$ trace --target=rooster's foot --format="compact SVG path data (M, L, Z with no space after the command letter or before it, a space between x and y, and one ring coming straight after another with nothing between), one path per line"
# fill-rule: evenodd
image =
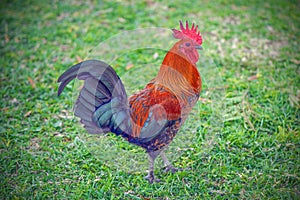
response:
M162 180L155 178L155 177L153 172L150 172L147 176L143 177L147 180L149 180L147 181L151 184L155 182L159 182Z

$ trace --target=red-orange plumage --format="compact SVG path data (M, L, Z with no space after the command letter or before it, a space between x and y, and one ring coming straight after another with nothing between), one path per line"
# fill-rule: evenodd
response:
M141 128L142 128L149 115L150 109L152 109L153 115L153 119L158 121L164 119L171 120L175 120L179 118L181 111L180 104L177 98L166 88L160 85L155 84L152 82L147 85L144 89L137 93L133 95L129 98L129 102L131 110L131 118L133 126L132 127L133 131L132 136L135 137L139 137Z
M175 44L171 50L167 53L163 61L159 72L156 78L155 78L142 90L129 98L129 102L131 110L132 130L132 137L141 137L140 132L149 116L150 109L153 109L153 120L160 120L164 118L170 121L173 120L179 120L184 121L198 99L202 84L200 75L194 63L193 63L180 51L179 46L188 40L181 40Z

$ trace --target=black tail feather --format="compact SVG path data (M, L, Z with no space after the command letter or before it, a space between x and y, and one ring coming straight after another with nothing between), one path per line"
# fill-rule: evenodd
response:
M74 109L75 115L79 117L87 131L91 133L105 133L110 131L116 133L117 135L121 134L125 137L131 133L130 119L129 108L125 89L120 79L111 66L101 61L93 60L87 60L73 66L61 75L57 81L61 83L58 89L58 95L60 95L67 84L77 77L79 79L84 81L84 85L76 102Z

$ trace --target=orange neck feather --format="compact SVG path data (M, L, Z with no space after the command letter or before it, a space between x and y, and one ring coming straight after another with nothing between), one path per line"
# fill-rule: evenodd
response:
M168 88L178 96L186 95L190 96L191 95L199 95L202 85L202 81L199 73L195 65L191 63L188 59L179 49L176 43L171 50L167 53L163 61L159 72L156 78L156 82Z

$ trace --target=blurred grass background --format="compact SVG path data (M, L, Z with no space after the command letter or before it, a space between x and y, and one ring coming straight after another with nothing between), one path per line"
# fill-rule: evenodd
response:
M257 1L253 0L245 1L234 0L230 1L151 1L19 1L0 1L0 49L1 55L0 64L1 106L0 127L1 175L0 195L2 199L173 199L298 199L300 195L299 169L300 165L299 107L300 91L300 57L299 50L300 22L299 1ZM77 144L76 139L83 131L71 113L71 108L74 101L70 89L61 98L57 98L57 78L67 68L82 59L89 58L90 52L101 42L125 30L151 27L178 28L178 20L188 20L199 25L204 40L202 53L214 62L222 81L226 108L221 131L214 134L210 132L210 125L215 122L202 120L210 117L212 104L208 101L199 102L186 127L194 127L196 138L188 151L175 161L175 166L190 167L190 171L173 174L166 174L156 171L162 182L150 186L143 178L145 172L133 174L112 169L93 154L83 145ZM134 79L156 71L134 70L138 64L152 60L153 52L139 50L120 56L115 62L114 66L121 78L129 72L135 74ZM204 84L203 98L210 101L208 93L215 93L220 90L211 90ZM158 64L164 53L159 51L156 57ZM128 87L143 87L130 81Z

